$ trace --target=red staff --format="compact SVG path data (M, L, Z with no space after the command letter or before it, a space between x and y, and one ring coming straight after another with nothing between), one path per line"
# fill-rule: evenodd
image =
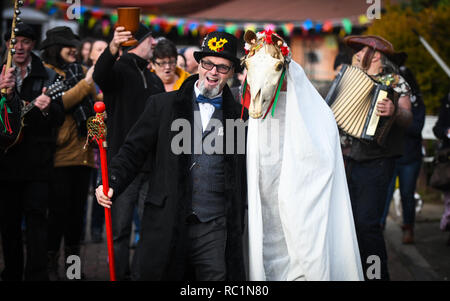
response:
M106 126L104 122L105 114L105 106L103 102L95 102L94 109L96 113L96 116L89 119L87 123L88 132L88 136L91 140L95 140L99 147L100 153L102 177L103 191L104 195L108 195L109 186L108 179L106 148L107 147L105 139L106 139ZM114 260L113 237L112 232L111 213L110 208L105 208L105 220L107 237L108 255L109 259L110 279L112 281L116 281Z

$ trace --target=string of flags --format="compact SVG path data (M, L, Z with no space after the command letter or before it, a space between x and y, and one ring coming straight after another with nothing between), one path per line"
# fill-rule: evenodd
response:
M174 28L179 36L185 36L190 34L195 37L199 35L203 36L208 33L214 31L224 31L235 35L239 38L246 30L258 31L264 29L264 30L281 31L284 35L288 37L292 36L294 30L300 30L305 36L312 32L319 33L328 33L333 32L335 28L338 28L346 34L350 34L354 26L364 26L370 22L366 15L360 15L357 20L352 22L349 18L336 19L321 21L314 21L309 19L301 21L269 23L207 20L149 14L141 14L141 22L152 28L154 32L170 33ZM88 29L92 29L96 26L101 26L102 32L104 36L108 36L118 19L116 10L96 7L85 6L81 5L79 8L79 17L75 19L80 25L87 26ZM68 11L72 4L64 1L48 0L24 0L24 6L36 9L45 13L53 17L69 20Z

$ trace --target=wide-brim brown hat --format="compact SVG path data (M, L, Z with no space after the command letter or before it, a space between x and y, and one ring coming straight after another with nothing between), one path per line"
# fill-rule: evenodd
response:
M80 40L78 35L74 34L70 27L64 26L59 26L46 31L46 38L41 44L41 50L54 45L58 45L72 47L78 47Z
M393 45L388 41L380 36L372 35L351 35L353 36L348 36L344 38L344 43L354 50L359 51L366 46L367 46L373 49L381 52L390 58L392 58L397 54L394 49Z
M238 42L237 38L233 35L225 32L219 32L215 31L208 34L204 39L201 46L201 50L193 53L195 59L199 63L202 58L208 56L222 57L229 60L234 63L234 68L236 72L240 72L241 68L240 64L240 60L237 56L237 52Z

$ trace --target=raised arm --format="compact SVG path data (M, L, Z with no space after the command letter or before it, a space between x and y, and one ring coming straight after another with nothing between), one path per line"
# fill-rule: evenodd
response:
M96 64L95 70L93 76L95 83L99 86L102 91L106 92L114 90L118 81L120 78L120 74L116 74L114 71L114 65L117 60L119 53L120 44L128 40L131 36L131 32L125 31L125 27L117 27L114 32L114 36L109 45L103 52L100 56Z

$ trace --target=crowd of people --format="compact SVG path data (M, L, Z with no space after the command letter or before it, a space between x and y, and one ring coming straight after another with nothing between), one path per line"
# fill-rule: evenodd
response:
M221 130L214 120L246 120L249 114L240 104L243 80L236 79L243 72L238 54L239 42L233 35L221 32L208 33L200 47L195 46L179 51L175 43L166 38L155 39L148 27L142 24L134 35L137 44L126 47L120 46L133 36L123 27L116 27L111 41L87 38L81 42L69 27L61 26L49 30L37 50L37 36L31 26L22 23L17 26L12 67L7 70L3 67L0 79L0 88L5 88L7 101L34 101L34 107L25 117L21 140L0 154L0 228L5 267L1 274L1 280L61 280L59 264L62 250L64 259L71 255L79 255L86 225L86 205L90 189L95 188L96 201L92 205L90 234L94 242L102 242L104 222L103 206L111 209L116 276L118 280L246 280L243 234L247 201L246 162L245 153L208 153L202 142ZM342 63L358 66L375 80L393 88L399 95L398 102L385 97L376 107L378 116L395 119L384 145L343 136L342 150L344 157L348 187L363 273L366 281L370 255L377 255L381 260L381 280L389 280L388 263L383 231L397 177L399 181L403 210L403 244L414 244L415 203L414 194L422 160L421 132L424 124L425 108L420 90L411 72L405 65L406 55L396 53L391 43L378 36L351 36L344 39L345 44L353 51L352 56L338 57L335 64L337 70ZM99 152L95 145L87 143L86 120L95 114L92 104L102 100L106 105L107 145L110 189L107 195L102 192ZM193 124L188 133L194 142L180 147L193 153L173 153L173 121L184 119ZM442 109L433 133L443 142L442 147L449 147L449 96L443 100ZM62 79L66 87L64 94L53 97L45 93L48 86ZM450 231L450 190L444 193L447 210L442 219L441 230ZM134 222L140 232L134 256L130 261L130 242ZM212 47L217 41L224 41L222 48ZM26 238L26 260L23 253L24 233ZM4 36L6 47L11 42L9 34Z

